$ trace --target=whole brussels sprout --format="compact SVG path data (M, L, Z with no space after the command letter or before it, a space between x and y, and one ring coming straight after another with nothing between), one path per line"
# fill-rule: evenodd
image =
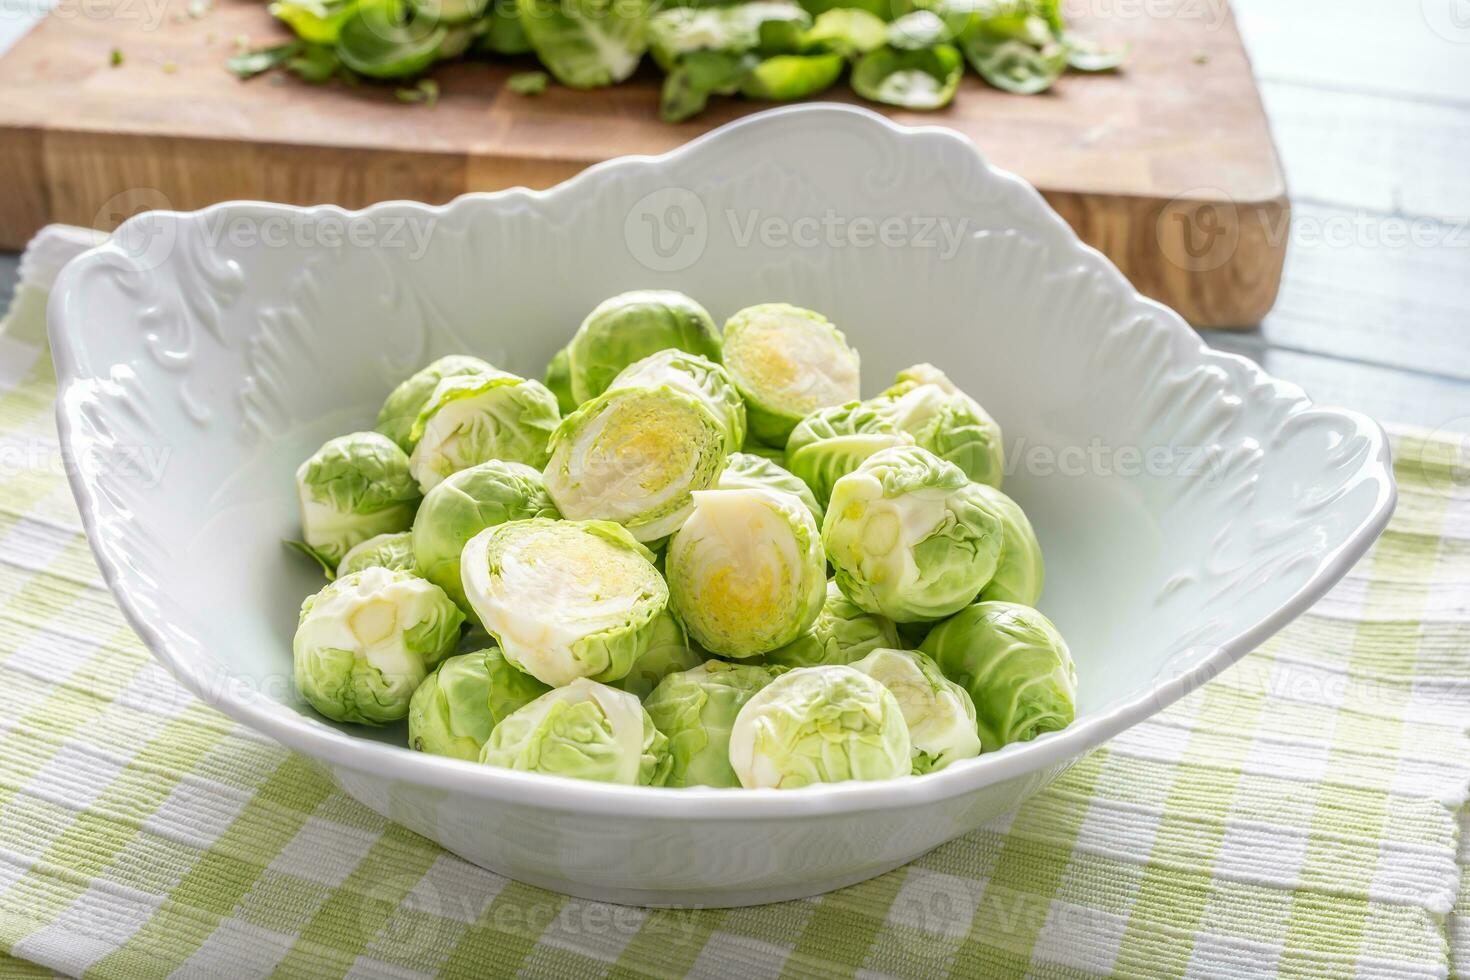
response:
M583 321L568 346L571 392L579 405L603 393L627 366L665 349L674 348L718 362L722 360L720 335L712 318L702 306L684 294L663 290L639 290L616 295L602 302Z
M469 603L511 664L555 688L582 676L604 682L621 679L648 650L668 601L668 587L652 563L652 554L619 525L601 521L558 521L538 518L504 523L482 531L466 544L461 558L462 580Z
M671 766L666 785L676 787L699 785L719 787L740 787L740 781L731 766L729 754L730 735L739 711L752 696L772 681L773 673L760 665L742 665L713 660L688 670L666 676L646 699L645 706L657 729L668 736Z
M296 479L304 543L326 563L335 567L352 547L380 534L404 531L410 527L421 495L411 475L408 457L391 439L377 432L357 432L330 440L297 468Z
M463 617L452 601L436 586L408 572L371 567L332 582L303 603L293 643L294 676L297 689L316 710L334 721L379 724L401 720L408 714L411 697L431 668L456 647Z
M977 731L976 711L969 693L961 686L947 679L929 656L918 651L877 649L851 666L878 681L892 693L900 706L909 731L913 757L913 771L920 774L939 770L958 760L979 756L982 747Z
M994 511L1001 517L1003 529L1002 546L994 575L979 594L979 601L991 600L1013 602L1028 606L1038 605L1044 582L1044 564L1039 543L1031 524L1020 506L1003 492L988 486L978 485Z
M409 745L414 750L476 762L493 728L507 716L551 689L510 665L498 649L491 649L447 658L418 688L411 699L408 717Z
M882 684L850 666L836 665L796 669L781 675L752 696L738 712L730 737L730 764L744 788L795 788L817 783L895 778L912 772L910 735L899 703Z
M412 536L409 531L376 535L356 545L344 555L336 570L337 576L345 576L369 567L381 567L393 570L413 571L415 567L412 546Z
M799 420L814 410L855 400L859 394L859 356L846 342L844 335L821 314L781 302L748 307L734 314L724 326L724 363L746 403L748 424L752 437L767 444L784 444Z
M411 532L416 572L441 588L473 619L461 580L461 554L466 543L486 528L514 520L559 517L538 471L521 463L493 460L453 473L424 496Z
M571 392L570 373L570 361L567 347L562 347L552 358L548 365L543 383L556 397L559 409L563 416L573 412L578 404Z
M738 452L730 455L718 481L717 489L765 489L794 494L811 513L819 527L823 517L823 509L808 486L801 480L770 459L750 453Z
M645 38L648 0L518 0L517 7L523 29L540 62L565 86L582 89L607 86L624 80L634 72L646 47Z
M375 429L389 437L407 453L412 452L415 442L411 433L420 413L440 382L447 377L494 373L494 367L479 358L465 355L447 355L429 364L398 385L386 399L379 413Z
M493 728L479 758L483 764L579 779L633 785L663 785L670 763L666 736L659 732L635 695L581 677L545 694L511 714Z
M785 457L786 468L803 481L824 507L830 498L833 485L871 455L884 449L915 443L913 437L898 427L890 416L873 403L853 401L820 409L806 416L794 428L786 444Z
M1043 614L1032 608L1009 602L983 602L968 607L932 628L920 649L932 657L945 675L968 690L976 709L978 733L985 752L994 751L1009 743L1030 740L1040 733L1061 730L1074 721L1077 673L1067 646L1057 629Z
M721 422L727 434L727 452L736 452L746 438L746 416L744 403L725 369L719 364L700 356L670 348L634 362L617 375L607 390L628 387L656 388L664 384L680 390L702 401Z
M633 694L642 701L667 676L676 672L689 670L702 664L706 658L690 647L685 630L673 614L666 611L655 622L655 630L647 651L635 662L626 676L609 684Z
M880 451L836 482L823 527L823 543L839 586L858 606L901 623L942 619L970 604L994 573L1002 546L1003 522L988 500L958 467L921 448L909 446Z
M997 488L1001 488L1005 468L1002 433L997 423L978 403L956 387L941 371L929 364L918 364L899 373L895 383L874 401L897 428L912 435L916 444L959 466L972 481Z
M899 636L895 625L884 617L866 612L846 596L833 580L827 583L826 598L817 618L810 629L786 645L765 654L764 661L769 664L794 668L825 665L852 664L875 649L899 647Z
M809 511L791 494L761 489L707 491L694 494L694 511L670 541L665 562L672 607L698 644L711 652L737 658L752 657L790 642L811 626L821 610L825 594L826 576L818 529Z
M492 459L520 462L539 468L548 460L548 441L561 419L556 397L544 384L501 371L449 377L438 383L410 432L416 444L410 458L410 469L425 493L453 473Z
M545 485L563 516L573 519L605 519L624 524L640 542L659 542L683 523L693 506L691 492L714 486L726 459L726 429L704 401L667 385L656 388L620 388L604 392L567 417L551 438L552 457L545 471Z

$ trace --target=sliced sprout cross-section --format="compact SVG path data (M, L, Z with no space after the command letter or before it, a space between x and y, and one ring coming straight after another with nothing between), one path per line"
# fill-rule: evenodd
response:
M545 694L511 714L494 727L479 759L483 764L586 780L632 785L663 785L669 768L668 739L657 729L636 696L581 677Z
M297 689L318 712L335 721L380 724L400 720L408 714L410 699L431 668L455 648L464 616L438 587L410 573L373 567L335 580L303 603L293 646L294 676Z
M629 387L655 388L664 385L683 391L703 402L720 421L727 435L726 453L738 451L746 437L746 412L744 403L725 369L719 364L701 356L669 348L634 362L620 372L609 386L608 390Z
M899 703L882 684L853 667L837 665L797 669L781 675L752 696L739 711L730 738L730 763L742 786L749 788L797 788L818 783L895 778L912 772L910 735Z
M567 347L570 391L578 405L603 393L626 366L671 347L718 362L722 360L721 338L714 321L704 307L682 293L664 290L637 290L617 295L602 302L587 315Z
M852 666L883 684L894 696L902 710L910 734L914 772L920 774L940 770L954 762L979 755L982 747L977 730L976 712L970 695L963 687L947 679L929 656L921 652L892 649L876 649Z
M724 333L724 363L746 403L749 429L754 438L769 445L784 444L799 420L816 409L855 400L859 394L859 354L847 345L844 335L821 314L782 302L747 307L733 315L726 323Z
M719 479L717 489L766 489L793 494L806 506L820 527L824 512L808 485L774 461L763 456L745 452L732 453Z
M695 494L693 511L669 544L665 564L673 609L697 642L710 652L737 658L752 657L790 642L810 627L823 606L826 580L818 529L808 509L792 494L762 489L712 490Z
M498 649L492 648L448 658L421 684L411 700L408 718L409 744L414 750L476 762L493 728L507 716L551 689L510 665Z
M748 700L772 680L773 672L764 666L736 664L711 659L688 670L666 676L646 699L645 706L657 728L668 737L671 763L667 785L678 787L698 785L721 787L737 787L741 784L731 765L729 755L730 736L738 713Z
M502 371L449 377L440 381L425 404L410 434L415 444L410 460L411 471L425 493L455 472L494 459L520 462L540 469L548 458L548 441L561 419L556 397L544 384Z
M410 527L420 498L419 489L411 475L409 459L391 439L377 432L357 432L330 440L297 468L296 477L303 541L326 564L335 567L354 546L380 534L404 531Z
M829 581L823 606L811 628L791 642L764 655L764 663L792 668L827 665L852 664L877 648L899 648L900 638L896 626L885 617L867 612L847 597L834 581Z
M504 523L484 530L465 545L462 555L462 580L469 603L510 662L548 685L560 686L582 677L608 682L622 678L647 651L658 630L658 620L668 604L668 588L652 562L652 554L619 525L602 521L562 521L535 519Z

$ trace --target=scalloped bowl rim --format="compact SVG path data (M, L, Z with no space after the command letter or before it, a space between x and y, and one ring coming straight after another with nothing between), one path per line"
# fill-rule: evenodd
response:
M125 585L122 565L96 532L100 517L98 493L75 466L67 471L84 529L104 579L127 620L153 654L187 690L226 715L288 747L326 763L423 786L481 797L512 799L551 810L666 819L774 819L904 808L951 798L1050 767L1060 767L1166 707L1220 673L1313 605L1363 556L1389 522L1397 497L1388 441L1379 423L1354 410L1316 407L1298 386L1276 379L1245 358L1209 348L1175 311L1136 292L1105 256L1083 242L1049 206L1043 214L1055 241L1066 242L1075 254L1095 257L1131 296L1132 304L1158 312L1172 331L1185 331L1197 341L1197 369L1212 362L1234 364L1284 398L1303 403L1302 411L1326 414L1347 422L1372 448L1360 476L1378 484L1373 510L1335 550L1325 556L1302 587L1268 616L1226 641L1184 671L1156 675L1152 688L1132 699L1115 702L1063 729L955 764L940 772L885 781L825 784L790 790L695 787L676 789L614 785L491 767L357 738L299 714L247 686L229 685L222 665L178 651ZM404 208L439 216L469 201L547 200L572 195L611 171L673 161L707 144L738 137L741 131L782 115L841 113L881 124L897 138L938 137L959 142L976 157L989 176L1039 198L1039 193L1021 177L991 165L968 138L941 126L908 127L861 107L817 103L768 110L733 121L660 156L622 156L599 163L546 190L514 189L464 194L440 206L408 201L384 201L356 211L329 204L304 207L253 201L224 202L191 212L151 212L183 221L204 220L222 211L270 214L353 216ZM48 313L50 341L59 384L55 416L64 453L73 451L78 438L68 395L77 383L78 346L68 327L68 289L82 266L117 247L109 241L77 257L57 278Z

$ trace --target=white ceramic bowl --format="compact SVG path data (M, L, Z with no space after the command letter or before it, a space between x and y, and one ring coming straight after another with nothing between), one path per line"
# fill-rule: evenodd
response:
M50 328L61 391L57 414L77 500L101 569L141 638L191 691L240 721L319 761L349 795L472 861L516 879L588 898L651 905L740 905L814 894L889 870L1013 807L1086 751L1169 704L1254 647L1317 599L1367 548L1389 518L1395 495L1385 440L1376 424L1354 413L1313 408L1298 388L1275 381L1243 359L1208 351L1177 315L1139 296L1100 254L1084 246L1027 183L987 166L970 143L946 129L905 129L853 107L805 106L750 116L664 157L612 160L550 191L467 195L442 208L391 202L360 213L237 202L190 214L144 214L64 270L52 298ZM1071 728L918 778L776 791L638 789L543 777L410 753L400 731L349 730L318 719L292 690L290 642L300 601L323 582L279 543L296 532L292 471L326 437L370 425L389 387L433 356L470 350L513 372L537 375L587 311L605 296L640 286L683 289L721 318L749 303L782 299L826 312L861 350L867 394L914 360L937 361L1003 424L1013 471L1006 484L1037 526L1049 567L1042 607L1069 637L1081 685L1078 718Z

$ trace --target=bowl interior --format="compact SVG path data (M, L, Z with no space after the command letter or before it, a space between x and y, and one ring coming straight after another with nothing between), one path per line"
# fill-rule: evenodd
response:
M1355 416L1312 409L1298 390L1272 381L1240 360L1209 354L1175 315L1138 297L1103 258L1082 247L1028 186L987 168L967 143L938 131L904 131L852 109L775 112L724 130L668 158L605 165L550 193L471 196L443 209L388 204L359 215L252 204L226 205L190 216L146 215L66 273L53 319L80 479L94 488L98 546L117 556L120 584L178 643L289 710L311 715L291 686L291 637L301 599L322 586L321 575L280 543L298 535L292 472L327 437L371 425L382 399L397 381L436 355L464 351L534 377L598 300L633 287L679 288L722 319L748 303L783 300L825 312L862 353L864 394L874 394L907 364L931 360L986 406L1004 428L1009 471L1004 489L1022 503L1040 536L1048 571L1041 607L1066 634L1077 663L1082 716L1137 697L1278 612L1359 541L1388 494L1378 432ZM355 730L354 734L401 744L402 732Z

